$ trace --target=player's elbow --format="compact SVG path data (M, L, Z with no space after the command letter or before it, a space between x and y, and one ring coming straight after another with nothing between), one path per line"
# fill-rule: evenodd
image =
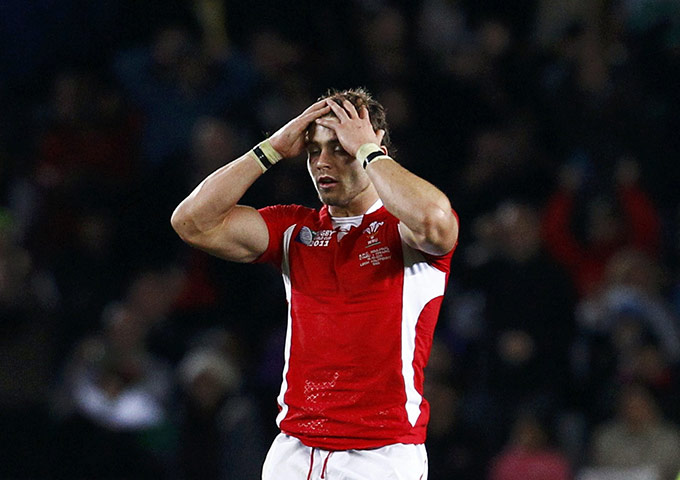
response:
M187 243L192 244L192 238L194 238L198 232L185 205L182 203L172 213L170 220L171 226L181 239Z
M456 244L458 237L458 222L451 208L443 208L439 206L433 206L424 213L422 221L422 231L426 241L436 253L441 254L448 253Z

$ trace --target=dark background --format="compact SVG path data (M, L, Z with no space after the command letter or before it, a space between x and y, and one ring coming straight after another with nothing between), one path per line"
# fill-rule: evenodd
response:
M669 447L666 460L653 459L663 476L679 468L677 367L680 356L680 243L679 166L680 4L676 1L472 1L464 0L284 2L266 1L3 0L0 6L0 458L1 478L255 478L274 434L286 311L280 276L269 267L228 264L186 247L169 227L172 209L210 172L247 151L331 88L367 87L387 108L395 159L444 190L460 216L461 235L428 369L426 396L433 405L428 447L432 479L504 479L503 461L545 466L554 479L568 478L589 465L624 467L646 465L656 440ZM319 205L302 159L284 161L254 185L242 202L258 207L278 203ZM635 452L635 435L606 436L614 424L647 437L638 457L607 452Z

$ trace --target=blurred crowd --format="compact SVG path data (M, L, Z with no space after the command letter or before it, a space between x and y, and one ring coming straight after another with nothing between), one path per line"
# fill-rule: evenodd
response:
M170 230L170 212L205 175L246 151L331 88L366 87L386 106L396 160L444 190L461 218L461 236L428 368L426 390L433 411L428 436L431 480L569 480L672 480L680 469L680 120L680 5L677 0L414 0L275 1L193 0L36 0L4 0L0 6L0 443L2 478L78 478L255 479L275 431L276 397L281 377L286 307L280 276L266 266L228 264L186 247ZM273 169L248 192L243 202L258 207L276 203L319 204L302 158Z

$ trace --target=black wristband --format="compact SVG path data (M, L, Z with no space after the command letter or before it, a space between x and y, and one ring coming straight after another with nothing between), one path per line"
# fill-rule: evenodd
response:
M382 156L387 156L382 150L378 150L378 151L371 152L371 153L367 155L363 163L363 168L366 169L369 164L375 159Z
M253 148L253 151L257 157L263 167L267 170L273 166L274 165L265 154L262 150L259 145Z

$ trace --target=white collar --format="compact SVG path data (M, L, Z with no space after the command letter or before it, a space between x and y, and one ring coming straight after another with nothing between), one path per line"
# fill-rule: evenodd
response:
M341 217L331 216L331 220L335 223L345 224L350 223L355 223L358 218L359 224L364 215L374 213L383 206L382 200L378 199L364 214L356 216L346 217Z
M365 214L369 214L373 213L379 209L383 206L381 199L378 199L365 213Z

